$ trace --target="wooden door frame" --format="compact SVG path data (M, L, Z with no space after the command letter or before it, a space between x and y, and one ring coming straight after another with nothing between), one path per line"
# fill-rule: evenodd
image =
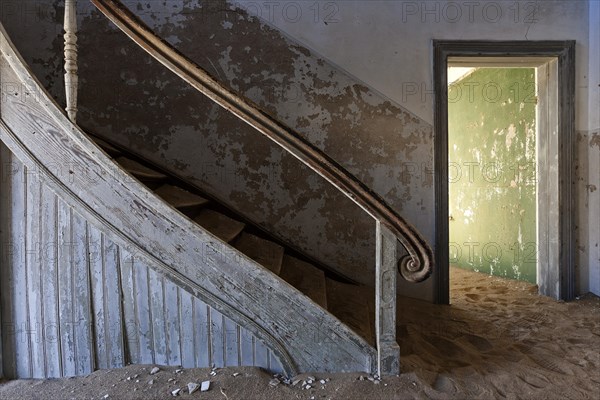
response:
M557 41L474 41L452 40L433 40L435 108L434 115L435 217L435 245L434 298L436 303L449 305L449 247L448 200L448 97L447 70L449 57L555 57L558 62L558 170L558 206L559 210L558 231L559 258L558 297L564 300L572 300L575 295L575 240L574 169L573 165L574 157L575 115L574 107L575 97L575 40Z

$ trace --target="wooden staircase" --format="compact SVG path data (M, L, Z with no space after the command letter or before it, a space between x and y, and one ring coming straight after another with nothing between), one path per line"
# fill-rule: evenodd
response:
M328 311L366 340L369 344L374 345L374 295L374 289L359 285L345 283L331 277L327 277L325 272L310 262L302 260L302 255L280 243L256 227L243 221L241 217L201 192L183 184L176 178L162 171L158 168L99 138L91 137L115 162L173 207L218 238L252 259L288 283L321 307Z

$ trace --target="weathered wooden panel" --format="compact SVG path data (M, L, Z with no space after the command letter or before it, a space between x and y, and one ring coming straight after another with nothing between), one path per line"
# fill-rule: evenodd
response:
M95 360L97 368L107 368L125 365L124 329L121 317L123 313L121 299L119 261L120 263L118 247L108 239L96 228L90 226L89 237L91 286L92 290L94 328L96 337L95 343Z
M44 348L46 372L47 377L54 378L62 376L61 350L59 337L58 286L59 286L58 273L58 239L57 235L58 211L58 200L54 193L42 184L42 194L41 213L40 217L42 225L42 235L45 244L41 266L44 273L40 276L42 280L43 296L44 301L42 306L44 325Z
M42 203L42 185L38 175L34 174L27 174L25 206L26 204L26 258L25 262L27 275L28 307L28 312L30 336L31 375L35 378L40 378L46 376L44 358L43 315L43 291L41 278L43 274L40 247L43 242L41 226L41 218L40 207Z
M81 338L89 338L94 314L90 266L82 267L88 260L79 246L88 246L89 224L96 226L124 251L129 252L133 264L128 267L122 263L127 257L121 254L119 266L122 279L123 317L126 322L126 361L137 362L131 341L146 337L150 348L143 348L139 340L137 359L153 354L154 362L169 362L169 352L181 338L173 336L182 329L167 329L163 276L210 306L206 310L208 325L208 362L223 365L227 362L226 338L223 328L227 324L223 312L254 335L255 363L270 368L274 350L288 373L313 370L332 371L362 371L370 369L376 351L338 320L277 277L174 210L119 168L68 120L35 80L6 37L0 29L0 77L3 82L21 82L22 86L0 103L0 137L15 154L29 166L39 168L46 179L45 184L58 194L57 251L58 344L63 375L77 374L90 369L96 347L81 342ZM125 285L129 276L133 288L146 282L148 312L143 312L137 290L130 296ZM26 356L12 368L26 378L30 359ZM11 279L21 278L26 283L26 275L19 276L20 269L2 266ZM314 347L313 332L317 328L328 340ZM13 296L8 296L6 309L12 314L2 318L12 322L13 310ZM146 317L149 323L147 332L138 329L138 322ZM23 285L15 286L11 280L8 284L17 297L26 293L16 293ZM51 165L63 165L63 171L45 170ZM13 348L30 349L29 336L25 335L27 344ZM146 269L147 279L137 273ZM161 292L152 291L160 282ZM4 346L5 366L8 351ZM131 329L127 326L131 320L135 325ZM201 348L203 343L195 342L196 348ZM170 333L174 341L168 342ZM268 347L258 338L268 342ZM180 315L179 311L168 315Z
M254 360L263 360L261 366L269 366L264 360L270 359L275 372L283 370L272 352L248 331L150 268L145 263L114 243L100 230L92 226L46 186L40 176L30 171L3 145L0 152L2 163L2 189L0 193L0 238L2 242L0 275L2 322L3 366L5 376L12 378L39 378L84 375L96 369L123 367L127 362L148 364L181 365L188 368L195 367L257 365ZM261 356L254 355L253 342L260 343Z

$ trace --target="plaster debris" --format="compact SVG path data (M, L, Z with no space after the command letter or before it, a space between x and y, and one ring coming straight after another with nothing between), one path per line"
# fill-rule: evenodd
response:
M270 380L269 385L273 387L277 386L281 383L279 379L275 378Z
M154 383L154 379L152 379L148 381L148 385L153 385Z
M189 394L192 394L197 391L201 387L200 384L193 382L191 382L187 384Z
M172 396L178 396L181 391L181 388L178 388L176 389L171 392Z
M231 375L234 377L236 377L240 375L240 373L236 372Z
M169 377L168 382L176 382L174 378L170 378Z
M210 381L203 381L201 384L201 392L205 392L209 390L210 386Z
M183 371L183 369L177 369L176 368L175 373L182 373Z
M150 370L150 375L153 375L159 372L160 370L160 368L158 367L153 367L151 371Z

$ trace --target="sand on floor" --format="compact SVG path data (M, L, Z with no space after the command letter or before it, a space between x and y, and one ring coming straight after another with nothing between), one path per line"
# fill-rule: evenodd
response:
M0 399L161 399L172 398L171 392L177 388L183 388L178 397L205 399L429 399L600 399L600 298L590 295L565 303L538 295L536 286L526 283L451 268L451 306L441 306L404 298L399 303L398 339L401 347L402 374L397 377L385 377L379 382L363 373L340 374L304 374L292 380L305 380L311 375L316 379L309 389L302 389L302 381L294 386L281 383L272 387L273 376L259 369L250 367L218 369L213 377L210 369L187 369L177 372L175 367L161 367L160 373L149 375L152 366L132 365L122 369L97 371L86 377L49 380L16 380L0 384ZM211 381L210 391L187 394L187 382ZM318 381L329 378L323 385Z

